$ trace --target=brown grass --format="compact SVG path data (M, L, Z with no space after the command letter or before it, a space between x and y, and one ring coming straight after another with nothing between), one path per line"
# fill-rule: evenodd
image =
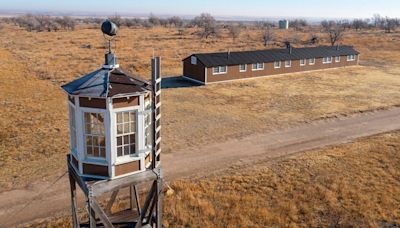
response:
M393 225L400 226L400 156L400 131L364 138L355 142L329 148L314 150L273 161L261 161L251 167L233 167L212 177L176 181L170 184L175 193L164 198L164 212L163 216L166 227L379 227ZM70 227L70 219L67 215L47 220L38 221L32 226L51 227Z
M343 43L356 45L357 49L361 51L362 66L342 69L290 75L191 88L167 89L163 91L163 153L169 153L178 150L241 137L316 119L374 109L399 105L400 91L399 63L400 34L383 34L380 30L358 33L348 32ZM2 80L0 95L3 106L0 117L0 176L5 177L0 180L0 191L27 185L30 179L38 180L64 171L65 155L68 151L68 138L66 98L58 86L99 67L102 63L104 50L103 38L99 30L81 28L72 32L55 32L31 33L6 25L0 37L2 41L0 45L1 63L0 76ZM244 31L234 44L226 34L221 38L204 41L197 38L193 29L187 29L181 37L174 28L130 29L122 28L117 43L117 55L122 66L131 72L140 74L147 79L150 73L149 60L153 53L162 56L163 75L181 75L181 59L193 52L252 49L262 49L261 31L252 30ZM292 36L294 31L279 31L278 37ZM307 33L298 33L299 37L308 37ZM81 47L88 44L92 45L90 49Z
M275 162L270 162L258 164L250 168L242 167L233 168L220 176L203 179L177 181L171 185L176 194L165 198L165 212L164 216L167 226L174 227L338 227L378 227L382 225L395 224L400 225L400 174L400 132L396 132L363 139L353 143L325 149L311 151Z

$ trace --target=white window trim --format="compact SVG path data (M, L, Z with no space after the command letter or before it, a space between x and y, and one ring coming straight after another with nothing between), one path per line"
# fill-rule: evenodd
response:
M82 161L85 163L93 163L106 164L107 162L107 146L108 148L107 141L108 143L107 137L109 137L107 133L109 130L109 125L110 127L109 121L107 117L107 111L104 109L89 108L85 107L80 107L80 115L82 115L81 122L82 120L82 136L80 136L83 140L83 148L82 148L84 160ZM86 144L85 133L86 129L85 128L84 115L86 112L93 113L102 113L104 117L104 127L105 147L105 151L106 155L104 158L100 157L96 157L88 156L86 152Z
M152 135L152 112L151 108L152 103L150 101L150 109L146 109L147 107L146 103L144 106L143 117L143 138L144 142L143 147L146 151L147 150L151 149L153 145L151 143L148 145L146 145L146 128L150 128L150 135ZM146 115L150 115L150 122L148 126L146 126ZM154 136L150 137L153 138Z
M247 64L241 64L239 66L239 72L246 72L247 70ZM244 66L243 65L245 66L245 69L243 70L240 69L240 66Z
M228 70L228 66L215 66L217 67L212 67L213 76L214 75L227 74ZM224 67L225 67L226 71L225 72L221 72L220 69L220 68ZM216 73L214 72L214 68L218 68L218 71L220 72Z
M305 66L306 64L306 59L300 59L299 63L300 61L300 66ZM304 63L301 63L302 60L304 60Z
M73 155L79 160L78 151L78 138L77 123L76 114L77 110L75 106L72 102L69 102L69 108L73 109L74 113L69 112L69 117L70 137L70 150ZM74 128L75 134L75 147L73 146L72 137L72 127ZM72 114L74 115L75 122L75 126L72 126L71 122ZM70 109L69 110L70 112Z
M115 155L115 165L117 164L121 164L137 160L139 155L139 127L138 125L140 121L139 120L139 115L140 113L139 106L134 106L134 108L132 107L127 107L115 109L114 108L111 115L113 115L113 122L114 120L113 127L114 125L112 140L114 141L112 150ZM136 121L135 125L136 129L135 134L135 152L136 153L118 157L117 152L117 139L118 135L117 128L117 113L124 112L128 112L128 111L132 112L132 111L136 112Z
M332 57L324 57L323 60L323 64L327 64L332 63ZM330 60L327 59L330 58ZM326 58L326 62L325 60Z
M287 68L291 67L292 63L292 61L290 60L285 60L285 64L285 68ZM289 65L286 64L287 62L288 61L289 61Z
M355 61L356 57L356 55L347 55L347 61Z
M310 58L309 61L309 65L315 65L315 58ZM313 61L310 61L311 60Z
M336 56L335 59L336 64L337 63L341 61L341 56Z
M253 63L252 66L252 71L257 71L264 70L264 63ZM257 66L257 68L255 69L253 68L253 64L256 64ZM262 64L262 67L260 68L259 69L258 64Z
M281 68L281 61L274 61L274 69L277 69ZM276 66L275 63L279 63L279 66Z

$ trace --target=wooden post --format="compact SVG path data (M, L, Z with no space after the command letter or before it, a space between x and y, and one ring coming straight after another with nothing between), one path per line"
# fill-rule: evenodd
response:
M160 68L161 70L160 63L160 57L154 57L151 62L152 70L152 117L153 129L152 134L153 134L152 157L152 170L159 166L160 162L160 157L161 147L160 149L161 141L160 133L161 127L161 100L160 102L161 94L161 79Z
M159 173L156 182L157 180L157 186L156 197L156 213L156 227L158 228L162 228L162 188L163 184L162 177L161 169L158 170Z
M72 224L74 228L75 228L79 227L79 223L77 213L77 208L76 191L76 184L74 179L72 175L70 174L69 173L70 188L71 196L71 200L72 218Z
M95 228L97 226L96 217L95 213L91 207L90 199L88 197L87 204L88 208L89 220L89 227L91 228Z

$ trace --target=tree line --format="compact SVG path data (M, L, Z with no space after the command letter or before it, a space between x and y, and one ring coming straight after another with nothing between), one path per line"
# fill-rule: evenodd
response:
M61 17L53 17L41 15L34 15L28 14L23 16L15 17L4 19L7 22L12 23L15 25L25 29L30 32L32 31L41 32L45 31L49 32L61 30L61 29L66 30L74 30L77 23L76 19L67 16Z
M182 34L184 28L199 28L197 35L201 38L207 39L211 37L219 37L222 29L226 29L230 37L234 40L239 37L242 31L250 26L263 31L263 41L266 46L273 38L272 28L277 27L277 23L266 21L257 21L242 23L244 22L222 21L218 21L211 15L207 13L203 13L190 20L175 16L167 18L161 18L151 14L147 19L137 18L123 18L118 15L108 18L120 27L139 28L150 28L159 26L179 28ZM15 25L30 31L42 32L46 31L48 32L62 30L74 30L77 24L88 24L97 27L105 19L99 18L74 18L66 16L62 17L52 17L48 16L27 14L23 16L3 19L3 21L15 24ZM321 31L328 34L331 44L334 45L343 36L343 32L347 29L353 29L357 31L365 29L381 29L388 33L395 31L400 25L400 20L396 18L383 17L377 14L370 19L357 19L351 20L329 21L325 20L320 23ZM296 31L306 31L306 29L315 26L302 19L294 19L289 21L289 26ZM310 39L310 43L316 43L318 38L315 34L311 34Z

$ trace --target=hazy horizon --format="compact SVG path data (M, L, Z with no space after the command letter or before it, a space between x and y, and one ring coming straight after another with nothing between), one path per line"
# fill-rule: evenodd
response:
M29 13L44 13L58 15L87 16L107 16L111 15L132 16L147 16L151 14L169 16L175 15L185 17L191 17L206 12L220 18L240 18L244 19L257 18L308 18L312 19L321 18L370 18L375 14L380 14L381 16L400 17L400 1L390 0L377 2L373 1L353 0L355 1L336 0L334 4L315 0L301 1L288 0L283 3L275 1L247 0L244 4L238 1L221 0L219 1L205 0L201 1L197 0L193 1L173 0L166 1L162 0L158 0L143 2L137 2L125 0L121 0L116 3L110 5L108 1L100 0L88 0L84 1L72 0L66 1L38 0L33 3L27 0L18 0L10 1L0 0L1 5L0 12L14 14Z

